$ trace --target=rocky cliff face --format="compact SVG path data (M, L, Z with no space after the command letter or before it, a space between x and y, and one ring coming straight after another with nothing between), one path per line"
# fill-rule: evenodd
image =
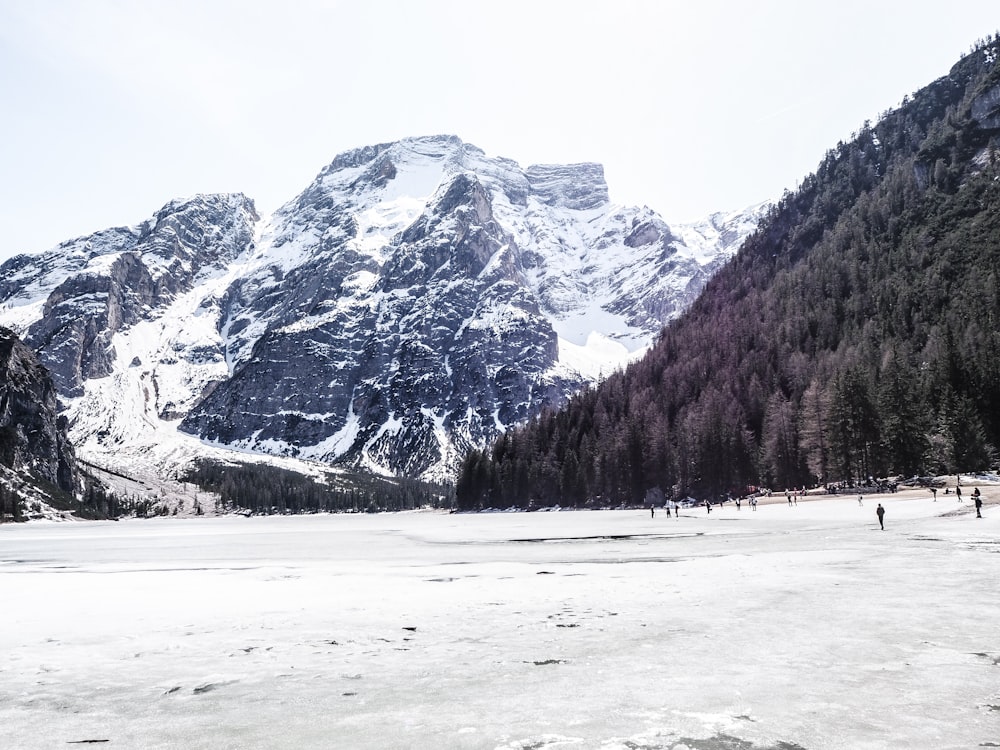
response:
M19 330L49 368L66 402L74 436L88 455L164 457L180 439L176 428L199 439L183 450L207 443L427 478L447 478L464 449L482 443L643 352L668 320L682 310L755 222L756 212L711 218L698 225L671 228L653 211L610 204L601 166L592 164L527 167L485 153L451 135L375 145L341 154L300 194L263 222L243 195L205 196L170 204L140 227L114 229L69 242L36 258L17 257L0 268L0 320Z
M56 390L47 371L38 361L31 349L24 345L10 329L0 327L0 465L16 472L26 470L67 492L73 492L77 487L74 451L67 437L67 425L65 417L59 416Z
M0 299L16 299L27 291L44 286L54 272L69 271L47 295L38 318L26 330L25 339L52 373L61 394L71 397L82 395L86 380L112 375L116 358L114 343L115 333L155 316L181 293L188 291L207 270L223 268L252 243L254 222L258 219L251 202L243 196L204 196L192 201L168 204L150 220L136 229L115 229L61 245L36 265L23 257L15 259L0 289Z

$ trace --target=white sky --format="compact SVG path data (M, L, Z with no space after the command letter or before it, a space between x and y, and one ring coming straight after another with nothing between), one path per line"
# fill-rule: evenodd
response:
M685 221L779 195L815 168L827 149L947 70L975 41L1000 29L1000 7L995 0L852 0L662 1L607 0L471 2L459 0L294 0L0 0L0 257L47 249L60 241L111 226L138 223L171 199L202 192L243 191L267 214L302 190L335 155L349 148L416 135L453 133L491 153L527 164L595 161L604 164L613 201L651 206L671 221Z

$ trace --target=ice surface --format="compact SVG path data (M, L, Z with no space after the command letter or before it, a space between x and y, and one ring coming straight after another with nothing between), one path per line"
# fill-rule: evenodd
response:
M976 748L1000 741L1000 596L1000 487L981 485L988 500L983 519L939 492L937 503L917 490L867 499L861 508L854 496L764 504L757 509L686 510L678 520L646 511L466 514L432 513L0 525L0 642L0 747L34 750L99 739L108 748L291 748L642 748L772 750L843 748ZM887 507L885 532L874 521L878 500Z

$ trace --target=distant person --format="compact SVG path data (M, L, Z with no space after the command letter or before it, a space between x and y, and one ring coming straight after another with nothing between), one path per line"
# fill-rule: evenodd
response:
M705 504L706 510L709 515L711 511L711 505L710 501L706 498Z
M650 508L651 514L651 518L654 518L655 516L655 506L651 505Z
M959 503L963 502L962 498L962 494L960 485L956 485L956 490L955 490L957 497L957 502L960 502Z
M859 494L858 499L859 506L863 506L863 495L861 494Z
M679 507L680 507L677 501L672 501L672 505L674 513L675 520L679 519Z
M876 510L876 514L882 530L884 530L884 518L885 510L881 504L879 503Z
M930 488L932 493L934 502L936 502L936 497L937 491L936 487L931 486L933 487Z
M788 505L791 506L792 504L792 497L789 491L787 489L786 491L786 497Z
M974 500L976 511L976 518L982 518L981 513L982 502L980 490L976 486L972 494Z

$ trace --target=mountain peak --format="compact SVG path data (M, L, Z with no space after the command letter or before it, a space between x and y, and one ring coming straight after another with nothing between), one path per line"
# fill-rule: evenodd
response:
M404 161L414 158L442 160L466 150L482 154L482 149L465 143L456 135L431 135L404 138L397 141L374 144L348 150L338 154L330 164L321 171L320 178L332 173L367 166L389 151L394 159Z

